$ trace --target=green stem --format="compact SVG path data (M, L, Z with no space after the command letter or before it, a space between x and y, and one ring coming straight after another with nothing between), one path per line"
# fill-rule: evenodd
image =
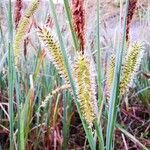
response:
M101 124L98 124L98 120L97 119L94 123L96 131L97 136L98 138L99 144L99 148L100 150L104 150L104 143L102 129Z
M13 99L14 95L14 72L13 67L14 69L13 64L13 32L12 15L12 11L11 0L9 0L8 11L8 33L9 31L8 38L8 50L9 48L8 57L8 83L9 91L8 89L9 101L9 108L10 124L10 150L13 150L14 148L14 142L13 138L14 132L14 116L13 103L14 97Z
M110 98L108 120L106 136L106 150L112 150L112 144L113 136L115 125L116 120L117 116L117 111L118 111L117 107L119 104L119 87L120 77L122 61L124 48L125 43L126 27L126 20L128 12L128 5L129 1L127 0L126 7L126 14L124 20L124 29L122 42L121 49L118 49L117 54L115 65L114 77L113 82L111 94Z

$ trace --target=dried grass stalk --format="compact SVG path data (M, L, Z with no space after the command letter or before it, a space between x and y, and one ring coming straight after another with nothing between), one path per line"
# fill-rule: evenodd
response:
M17 29L19 22L21 18L21 11L23 7L23 5L22 0L16 0L15 5L14 15L15 21L15 29Z
M72 12L73 22L75 33L76 31L79 42L80 46L80 50L82 53L83 54L84 54L85 42L85 15L84 4L84 0L72 0L72 10L71 8Z
M134 14L136 9L138 0L129 0L128 12L127 17L127 22L126 35L126 41L129 46L129 41L130 41L129 37L129 33L131 24L133 17Z

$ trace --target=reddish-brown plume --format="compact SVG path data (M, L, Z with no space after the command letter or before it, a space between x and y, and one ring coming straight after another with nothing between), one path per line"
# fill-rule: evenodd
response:
M128 12L127 19L127 23L126 36L126 42L129 43L129 35L130 25L133 18L133 16L135 12L137 5L137 1L139 0L129 0Z
M84 0L72 0L72 11L73 23L74 29L76 32L79 42L80 46L80 50L82 53L82 54L84 53L85 41L85 32L84 34L85 30L84 32L85 26L85 17L84 4Z
M14 15L16 16L14 16L15 20L15 28L17 28L20 20L21 18L21 11L23 7L23 5L22 0L16 0L15 5Z
M52 28L54 24L54 23L52 18L49 14L48 17L46 21L46 26Z

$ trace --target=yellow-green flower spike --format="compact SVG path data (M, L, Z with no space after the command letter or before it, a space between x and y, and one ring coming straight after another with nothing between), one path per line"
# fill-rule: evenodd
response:
M86 55L79 55L75 63L74 73L76 81L77 94L80 106L80 107L83 117L89 126L90 127L92 127L93 123L94 120L96 116L95 107L96 107L95 104L96 104L95 101L96 101L95 94L93 91L92 86L92 79L90 71L91 70L90 65L90 61L84 56Z
M25 17L30 18L34 13L38 7L40 2L40 0L33 0L33 1L29 7L27 9L25 13Z
M46 46L48 48L50 55L52 63L54 64L56 68L59 72L60 75L64 78L66 83L70 85L70 84L67 72L65 65L64 59L59 47L57 43L54 41L52 36L47 28L42 28L44 29L39 28L38 33L38 35L41 41L43 42L44 46Z
M123 95L131 84L132 84L133 79L135 75L135 74L139 68L140 63L144 53L144 49L142 43L138 42L137 42L132 45L131 50L127 57L126 57L125 61L123 65L121 78L120 85L120 94Z
M60 86L62 87L57 87L57 88L47 95L43 102L42 101L41 107L45 107L48 103L50 99L51 99L57 94L64 90L69 90L70 89L70 85L66 84L64 85Z
M15 39L13 45L14 53L15 65L17 65L20 52L20 47L25 35L27 30L29 26L30 19L37 9L39 5L40 0L34 0L31 4L27 9L25 13L18 26L17 33L16 31Z
M106 71L106 86L105 90L106 92L106 96L109 97L110 96L110 92L113 80L114 75L115 61L115 55L112 54L108 62L108 65Z

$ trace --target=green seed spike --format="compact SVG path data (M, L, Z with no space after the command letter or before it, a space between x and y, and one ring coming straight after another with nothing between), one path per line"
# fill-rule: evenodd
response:
M25 35L28 28L30 24L30 19L37 9L39 5L40 1L41 0L36 0L32 1L32 2L30 6L29 6L25 12L25 14L21 20L18 27L15 37L15 39L13 45L14 53L15 65L19 64L18 63L18 59L20 55L19 56L20 52L20 46L24 38L24 34Z
M122 74L120 84L120 94L123 95L131 84L132 84L135 74L139 68L140 63L144 53L144 49L142 43L138 42L137 42L132 45L131 50L127 57L126 57L125 61L123 65Z
M86 55L79 55L75 63L74 75L75 75L76 82L77 94L79 101L81 111L83 116L85 120L89 126L90 127L92 127L94 119L95 119L96 115L95 106L96 108L96 102L95 93L93 92L92 85L92 79L90 71L90 63L86 57L84 56Z
M110 96L110 92L113 80L114 75L115 61L115 55L112 54L109 60L108 65L106 71L106 89L105 87L106 91L106 96L110 97L108 96Z
M48 94L44 100L41 105L41 107L45 107L48 103L50 99L51 99L57 94L64 90L69 90L70 89L70 85L66 84L64 85L63 85L60 87L58 87L52 91L52 92Z
M38 34L38 35L41 41L43 42L44 46L48 48L50 55L52 63L54 64L56 68L59 72L59 73L65 80L66 84L70 85L70 83L67 72L65 65L64 59L59 47L57 43L54 41L52 36L47 28L46 27L42 29L40 28L39 27Z

